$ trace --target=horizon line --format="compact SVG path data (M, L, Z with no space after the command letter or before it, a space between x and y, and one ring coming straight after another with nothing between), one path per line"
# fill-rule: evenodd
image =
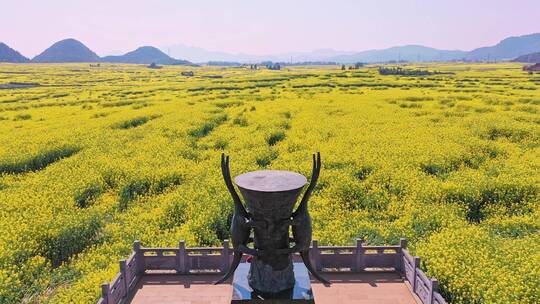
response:
M232 52L221 50L209 49L202 47L180 43L163 46L158 46L147 44L142 45L130 50L119 52L98 53L94 51L88 45L77 38L68 37L53 42L42 51L33 56L27 56L12 45L5 43L7 42L0 41L30 60L36 57L55 44L62 41L73 39L83 44L93 52L100 57L124 55L142 47L153 47L158 49L170 56L167 49L168 48L176 46L185 46L183 47L198 49L209 52L217 52L229 55L243 55L255 57L263 57L284 55L292 53L311 53L322 50L330 50L339 52L355 54L363 52L387 50L394 48L414 46L428 48L440 51L454 51L469 52L487 46L480 46L467 50L457 48L453 49L441 49L423 44L412 43L395 45L387 47L377 48L368 48L360 50L343 50L330 47L323 47L306 50L293 50L285 52L267 53L263 54L249 53L241 51L237 52ZM533 35L540 34L540 32L531 32L531 33L509 36L499 40L493 44L488 45L487 47L494 46L506 39Z

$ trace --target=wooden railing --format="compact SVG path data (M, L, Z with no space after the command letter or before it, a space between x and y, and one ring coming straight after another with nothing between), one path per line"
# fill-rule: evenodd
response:
M115 304L119 303L133 292L139 279L149 270L171 270L181 274L215 273L217 274L226 272L232 260L232 251L229 247L229 242L225 240L222 247L200 247L186 248L184 241L180 241L178 248L142 248L139 241L135 241L133 251L127 260L120 260L120 271L111 283L102 284L102 297L98 300L97 304ZM403 274L404 278L409 282L412 290L424 304L447 304L438 291L438 280L428 278L419 267L420 258L411 256L405 248L407 243L406 239L401 239L399 245L389 246L363 246L362 240L357 240L356 246L318 246L317 240L313 241L310 257L315 268L323 272L352 272L375 271L396 271ZM292 260L300 261L299 255L295 254Z

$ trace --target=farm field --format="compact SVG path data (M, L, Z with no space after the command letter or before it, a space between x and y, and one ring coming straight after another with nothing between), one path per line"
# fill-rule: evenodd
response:
M312 152L320 151L323 165L319 182L310 202L315 237L321 245L346 245L361 237L369 244L395 244L405 236L413 253L422 257L422 269L439 280L443 295L453 303L540 303L540 74L526 74L519 64L440 64L403 67L428 69L442 73L420 76L379 75L376 65L342 72L338 67L293 67L278 71L231 68L165 67L155 70L135 65L106 65L91 67L87 64L43 65L0 65L0 84L15 83L0 90L0 303L94 303L99 296L100 284L113 278L118 271L118 260L129 255L134 239L146 246L177 246L181 238L190 246L218 245L227 237L233 204L220 175L220 153L230 154L232 175L263 168L291 170L310 176ZM182 71L194 70L195 77L180 76Z

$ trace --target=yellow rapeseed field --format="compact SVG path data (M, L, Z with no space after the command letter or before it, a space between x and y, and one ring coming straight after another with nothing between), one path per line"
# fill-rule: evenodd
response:
M396 244L401 236L408 238L412 252L422 257L422 268L440 281L443 295L453 303L540 303L540 74L529 75L517 64L453 64L405 66L442 72L426 76L379 75L375 66L343 71L336 67L293 67L278 71L232 68L166 67L156 70L134 65L0 65L0 83L39 83L36 87L0 89L0 303L93 303L99 296L101 282L111 281L118 270L118 259L127 257L136 238L145 246L176 246L182 238L191 246L219 245L227 236L233 204L221 179L219 163L222 151L230 155L232 175L263 168L293 170L309 176L312 152L321 151L324 168L310 204L315 238L325 245L352 244L355 238L364 238L368 244ZM181 76L182 71L194 70L195 77Z

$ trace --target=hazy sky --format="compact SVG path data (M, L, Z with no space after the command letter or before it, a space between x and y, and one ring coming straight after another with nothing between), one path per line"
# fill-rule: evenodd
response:
M540 21L537 16L540 9L540 0L382 0L372 1L334 0L330 1L314 0L224 0L220 1L200 0L187 1L161 0L22 0L12 1L2 0L0 7L0 40L30 57L35 55L57 41L66 38L77 38L100 55L131 50L142 45L164 46L176 44L183 44L219 51L263 54L331 48L339 50L354 51L408 44L419 44L444 49L459 49L468 50L482 46L491 45L508 36L540 32Z

